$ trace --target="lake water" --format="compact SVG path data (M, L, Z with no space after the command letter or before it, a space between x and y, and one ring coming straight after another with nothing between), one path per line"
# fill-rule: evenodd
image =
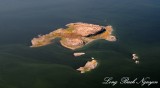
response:
M118 84L114 86L107 84L106 85L102 84L105 77L114 77L114 80L120 81L121 77L128 77L132 80L136 78L140 80L144 77L150 77L149 81L158 81L160 78L160 33L160 0L33 0L1 0L0 3L0 72L0 88L109 88L141 88L142 86L139 84ZM119 39L115 42L110 42L103 40L98 40L91 43L80 49L73 51L65 48L61 46L58 39L53 41L53 43L47 46L36 48L30 48L31 43L30 42L32 38L40 34L45 34L50 32L58 28L66 27L65 25L72 22L84 22L96 24L101 25L112 25L114 30L113 34ZM79 74L81 73L75 70L81 66L83 66L89 60L91 60L91 57L95 57L98 61L99 64L97 68L92 71L88 72L84 74ZM136 65L132 59L132 53L136 53L139 57L140 63ZM79 51L86 52L86 55L79 57L74 57L73 53ZM158 88L158 84L154 84L149 86L145 85L143 87L150 88Z

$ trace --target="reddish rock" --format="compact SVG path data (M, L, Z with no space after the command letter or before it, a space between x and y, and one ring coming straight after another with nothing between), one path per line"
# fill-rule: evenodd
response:
M74 26L74 28L73 33L80 34L78 35L85 36L90 36L88 35L96 34L98 32L103 30L103 27L98 25L91 24L85 23L71 23L73 24L68 24Z
M84 45L84 44L83 40L82 40L78 38L66 38L64 41L66 42L63 44L70 46L80 46Z

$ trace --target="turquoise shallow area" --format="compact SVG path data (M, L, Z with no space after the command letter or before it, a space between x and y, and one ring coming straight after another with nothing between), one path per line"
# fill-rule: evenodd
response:
M19 1L21 0L6 0L4 1L0 1L0 6L3 8L0 8L0 44L0 88L113 88L142 88L141 85L118 85L114 86L108 85L104 85L102 84L104 77L114 77L115 80L119 81L123 77L130 77L131 79L138 78L139 80L145 77L149 77L153 80L156 81L160 80L160 68L159 70L160 62L160 34L159 36L160 30L160 15L160 0L53 0L44 0L46 1L41 0L37 1L27 0ZM116 42L110 42L103 40L97 40L83 47L83 48L72 51L61 46L58 39L54 40L52 44L46 46L35 48L28 47L31 45L30 40L35 37L39 34L45 34L58 28L64 27L64 25L72 22L84 22L93 23L101 25L112 25L114 30L113 34L118 37ZM88 72L84 74L79 74L81 73L75 70L81 66L83 66L89 59L90 61L93 56L99 63L97 68L92 71ZM140 64L135 64L131 58L133 53L135 53L139 56ZM72 53L81 51L87 53L83 56L79 57L74 57ZM158 88L158 85L145 86L143 87L150 88Z

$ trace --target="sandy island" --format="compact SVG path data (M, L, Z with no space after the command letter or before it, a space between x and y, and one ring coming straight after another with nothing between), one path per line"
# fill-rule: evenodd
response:
M53 42L50 42L56 38L60 38L61 39L60 41L61 45L65 47L73 50L79 48L80 48L89 43L97 39L104 39L110 41L116 41L116 37L112 35L112 30L113 32L112 26L102 26L93 24L78 22L76 23L72 23L65 25L68 27L65 29L61 28L51 32L48 34L44 35L40 35L36 38L34 38L31 40L32 46L30 47L38 47L47 45Z

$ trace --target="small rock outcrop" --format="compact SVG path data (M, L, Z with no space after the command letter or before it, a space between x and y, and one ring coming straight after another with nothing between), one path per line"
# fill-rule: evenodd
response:
M135 62L137 64L141 63L139 61L139 56L138 58L137 54L132 54L132 58Z
M75 53L73 54L75 57L84 55L86 53L80 52Z
M98 62L94 59L92 57L92 61L88 61L85 65L84 67L81 67L76 70L80 71L82 73L84 73L96 68L98 64Z

